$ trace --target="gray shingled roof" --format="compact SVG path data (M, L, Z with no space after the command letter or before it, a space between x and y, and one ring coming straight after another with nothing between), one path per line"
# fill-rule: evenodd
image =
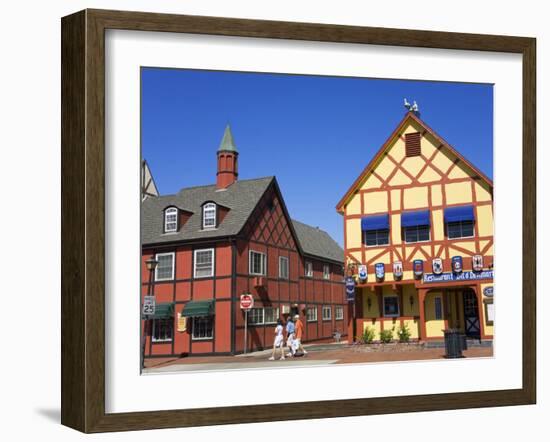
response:
M261 198L272 182L276 182L274 177L263 178L237 181L224 190L219 190L213 185L185 188L173 195L146 198L142 203L141 214L141 241L143 245L166 243L170 242L223 237L237 235L243 227ZM344 252L340 246L323 230L292 220L292 224L296 233L297 238L304 253L336 261L343 262ZM218 228L211 230L203 230L201 224L201 214L202 206L207 200L230 209ZM163 233L164 225L163 210L172 205L192 214L185 224L176 233Z
M274 177L265 177L263 178L237 181L224 190L217 190L215 185L193 187L181 189L177 194L150 198L145 199L142 204L141 237L142 245L185 240L214 238L234 235L238 234L246 222L262 196L274 179ZM201 230L201 205L207 201L211 201L230 209L216 230ZM174 206L193 214L177 233L163 233L163 210L170 206Z
M332 237L326 232L317 227L313 227L295 220L292 220L293 225L303 251L307 254L327 258L335 261L342 262L344 261L344 251Z

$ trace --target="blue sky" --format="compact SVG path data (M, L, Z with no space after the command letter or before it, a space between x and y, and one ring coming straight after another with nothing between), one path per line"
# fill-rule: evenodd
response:
M439 82L292 75L170 69L142 68L142 155L148 162L161 194L172 194L184 187L212 184L216 181L216 154L226 123L230 123L239 154L239 180L275 175L281 188L286 205L293 218L325 230L343 246L343 220L334 207L404 116L403 97L417 101L424 121L489 177L493 177L493 89L491 85Z

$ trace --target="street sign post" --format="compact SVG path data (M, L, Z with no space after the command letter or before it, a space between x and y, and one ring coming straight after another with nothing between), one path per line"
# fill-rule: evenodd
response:
M247 333L248 315L248 311L253 308L254 303L254 299L252 294L247 293L243 293L240 298L240 308L244 311L245 317L244 343L244 353L248 352L247 351Z

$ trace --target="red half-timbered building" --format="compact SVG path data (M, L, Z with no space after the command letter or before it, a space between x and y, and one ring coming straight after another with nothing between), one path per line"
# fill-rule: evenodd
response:
M347 311L344 307L343 266L343 250L325 231L290 219L275 176L238 181L238 153L228 126L217 153L218 160L216 184L182 189L176 195L148 196L142 201L142 297L148 294L154 295L157 309L151 319L142 322L146 337L145 344L145 357L239 354L245 351L245 316L240 307L240 294L250 293L254 299L254 308L248 312L247 337L247 352L272 347L273 329L278 319L287 320L290 315L299 314L305 325L304 342L331 340L337 331L344 336L347 332ZM153 273L148 271L145 262L153 256L158 263Z

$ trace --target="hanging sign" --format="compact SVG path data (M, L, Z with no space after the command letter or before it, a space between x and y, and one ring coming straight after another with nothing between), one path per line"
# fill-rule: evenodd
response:
M375 266L375 272L376 278L381 280L384 279L385 275L385 265L382 263L376 263Z
M494 295L494 290L493 286L488 286L490 287L485 287L483 290L483 295L487 297L493 297Z
M452 268L453 272L458 273L462 272L463 268L462 257L460 256L455 256L453 257L452 258Z
M395 278L398 279L402 278L403 274L403 265L401 261L395 261L393 264L393 273Z
M432 265L433 273L436 274L441 274L443 271L443 263L441 258L435 258L434 260L433 258Z
M415 276L419 277L423 275L423 260L418 259L413 261L413 271Z
M178 312L177 315L177 331L180 332L185 332L187 328L187 319L186 317L181 315L182 314Z
M358 275L359 279L363 282L367 280L368 277L367 272L367 266L365 265L359 265L358 270Z
M482 255L474 255L472 259L472 265L473 271L482 271L483 269L483 259Z
M355 299L355 281L353 277L349 276L345 278L345 280L346 298L348 302L353 302Z

